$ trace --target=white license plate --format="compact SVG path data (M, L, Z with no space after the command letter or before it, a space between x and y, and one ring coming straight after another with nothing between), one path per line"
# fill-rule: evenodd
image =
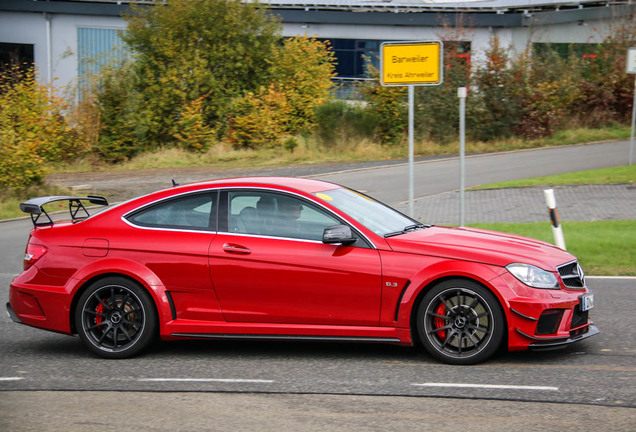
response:
M594 306L594 297L593 293L589 293L580 297L581 301L581 309L582 311L586 311L592 309Z

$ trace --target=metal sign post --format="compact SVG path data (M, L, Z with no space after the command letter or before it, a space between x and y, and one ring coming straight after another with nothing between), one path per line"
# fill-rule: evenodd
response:
M407 86L408 90L409 168L409 216L414 217L414 85L440 85L443 81L443 70L442 66L443 50L443 45L441 41L434 41L421 41L387 42L381 44L380 55L380 82L382 86Z
M634 95L632 110L631 132L630 139L629 164L630 166L633 164L634 144L634 134L636 122L636 48L629 48L628 51L626 65L626 72L629 74L635 74Z
M464 226L465 222L465 111L467 92L467 88L464 86L458 88L458 96L460 100L460 173L460 226Z
M414 85L408 85L408 123L409 157L409 216L414 218Z

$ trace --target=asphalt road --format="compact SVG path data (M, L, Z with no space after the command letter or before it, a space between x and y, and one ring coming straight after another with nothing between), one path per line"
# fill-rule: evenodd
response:
M416 349L389 345L249 342L183 342L159 343L143 356L123 361L102 360L89 354L75 337L55 334L12 323L4 313L0 318L0 431L27 430L220 430L400 430L417 426L441 431L463 429L497 431L521 430L632 431L636 423L636 313L636 280L592 278L587 283L596 292L596 304L590 315L601 330L602 334L561 351L529 353L502 353L483 365L464 367L442 365ZM0 299L7 299L10 279L19 271L30 220L0 223ZM376 171L353 171L371 179L376 179ZM358 181L354 176L341 182L348 184ZM536 164L535 158L527 158L526 163ZM385 181L386 190L395 188Z
M466 158L466 177L465 184L467 188L483 184L592 169L624 165L628 164L629 141L556 147L470 156ZM360 190L384 202L394 205L408 200L408 163L389 166L322 174L314 177L344 185ZM454 157L445 159L425 160L417 162L414 169L414 194L416 198L459 189L459 158Z
M48 182L67 187L82 186L97 194L104 194L112 203L169 187L173 178L181 184L218 178L261 175L306 176L327 180L363 191L376 198L391 205L402 203L408 199L408 164L404 161L316 165L304 165L262 168L232 168L204 167L124 172L102 172L54 174L47 177ZM466 188L481 184L598 168L626 165L628 161L629 141L612 142L567 146L469 156L466 160ZM420 158L415 162L414 197L418 198L459 189L459 158L455 157Z

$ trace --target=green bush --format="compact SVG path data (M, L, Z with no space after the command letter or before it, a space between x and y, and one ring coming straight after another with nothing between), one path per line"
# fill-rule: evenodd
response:
M341 101L334 100L325 103L317 108L316 113L317 126L315 130L315 134L321 143L326 146L335 146L339 144L346 144L352 140L363 138L373 138L377 124L377 119L371 111L360 106Z
M469 90L466 102L466 127L469 134L479 130L481 121L477 94L471 90L471 71L470 64L462 57L452 54L452 50L457 50L456 46L449 43L444 46L448 53L444 59L444 80L441 85L420 87L416 88L415 97L416 110L414 114L416 126L416 135L444 144L456 141L459 133L459 100L457 94L458 87L467 86Z
M380 84L379 79L379 72L367 58L367 70L369 75L375 79L366 83L362 88L362 95L372 116L376 119L376 124L375 137L383 144L397 144L403 140L406 134L408 126L408 105L406 99L406 88L401 86L391 87L385 87Z
M249 93L242 97L234 100L232 110L233 114L230 119L228 137L235 148L251 149L276 147L281 144L282 139L286 132L290 109L286 94L276 90L274 84L266 89L262 89L259 94Z
M634 89L634 79L632 75L626 73L626 55L629 48L636 46L636 21L632 21L624 25L619 25L612 29L609 37L604 40L602 44L596 45L582 66L582 75L579 89L580 97L572 110L581 119L581 123L585 125L595 127L616 122L627 124L631 117Z

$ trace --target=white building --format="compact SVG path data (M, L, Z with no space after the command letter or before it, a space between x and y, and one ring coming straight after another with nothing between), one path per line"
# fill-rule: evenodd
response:
M446 39L461 42L445 50L447 55L471 55L471 62L478 62L493 35L497 35L502 43L519 52L533 43L575 44L584 51L585 44L599 43L616 28L635 17L636 3L631 0L576 0L570 1L548 0L469 0L462 2L434 0L272 0L265 3L283 19L283 36L308 35L331 40L336 53L339 77L360 77L364 74L361 55L377 55L381 41ZM96 69L100 61L113 54L113 50L120 42L117 32L126 28L126 23L120 16L128 11L130 3L153 4L153 0L122 1L110 0L0 0L0 63L6 63L14 59L35 63L39 71L40 80L46 83L53 81L56 86L75 86L87 72Z

